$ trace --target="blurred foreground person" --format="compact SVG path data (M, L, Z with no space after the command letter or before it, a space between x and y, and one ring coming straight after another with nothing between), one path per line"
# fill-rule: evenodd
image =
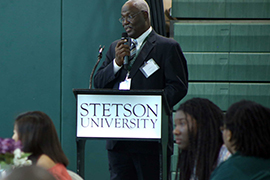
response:
M48 171L43 168L38 166L33 165L31 166L25 166L18 168L16 168L5 178L2 180L56 180L53 175L48 172Z
M63 151L60 142L54 125L52 121L49 116L42 112L38 111L31 112L27 112L18 116L15 121L14 130L14 134L12 138L16 141L20 140L22 144L22 151L26 152L31 153L28 159L30 159L34 165L40 166L48 170L58 180L71 180L71 178L67 171L66 167L68 164L68 160Z

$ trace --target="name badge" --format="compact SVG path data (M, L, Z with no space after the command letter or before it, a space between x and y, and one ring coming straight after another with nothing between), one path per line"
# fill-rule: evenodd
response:
M128 78L129 74L130 73L128 73L124 81L122 81L119 85L119 90L130 90L131 80L131 78Z
M150 77L150 76L160 68L152 58L145 63L144 64L144 65L140 67L141 72L145 75L146 78Z

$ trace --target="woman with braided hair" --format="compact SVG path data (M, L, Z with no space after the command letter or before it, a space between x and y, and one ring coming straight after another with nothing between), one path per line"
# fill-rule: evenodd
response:
M175 140L178 145L179 149L176 178L178 180L208 180L212 172L219 163L220 159L225 159L219 155L221 154L226 155L227 158L229 154L226 148L223 144L222 135L220 129L222 125L223 117L223 113L220 108L208 99L200 98L194 98L187 101L180 105L175 114L174 120L175 122L175 128L173 131L175 138Z

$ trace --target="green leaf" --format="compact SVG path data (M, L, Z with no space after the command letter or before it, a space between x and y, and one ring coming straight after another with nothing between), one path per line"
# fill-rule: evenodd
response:
M32 153L22 153L21 156L21 158L29 157Z

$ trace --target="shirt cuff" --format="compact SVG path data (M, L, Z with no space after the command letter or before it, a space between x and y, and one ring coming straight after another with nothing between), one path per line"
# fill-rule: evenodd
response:
M113 66L114 74L115 74L120 70L122 66L118 66L114 58L113 62Z

